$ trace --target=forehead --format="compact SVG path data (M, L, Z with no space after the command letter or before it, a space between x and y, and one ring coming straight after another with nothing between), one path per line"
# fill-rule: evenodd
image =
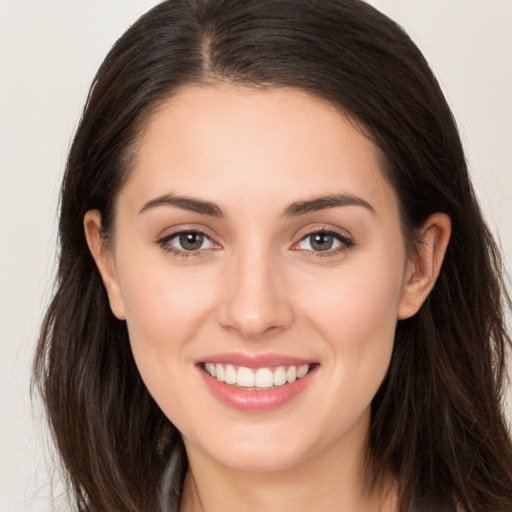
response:
M331 104L294 89L285 88L261 90L219 84L204 86L187 86L159 106L149 119L143 135L128 186L142 202L167 192L194 196L198 194L204 199L223 203L244 196L248 198L265 197L269 204L281 205L304 197L338 193L349 193L378 202L395 201L393 192L380 169L378 149L356 125Z

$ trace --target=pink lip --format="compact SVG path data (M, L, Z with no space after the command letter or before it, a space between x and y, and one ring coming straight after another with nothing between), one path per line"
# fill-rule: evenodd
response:
M288 403L307 388L316 373L318 366L314 366L307 375L293 382L267 390L259 390L239 388L219 381L205 372L201 363L197 363L197 367L207 387L218 400L232 408L246 412L267 412L278 408ZM258 356L249 356L238 354L220 354L206 358L201 362L207 362L223 364L229 364L251 368L312 364L311 360L307 360L270 354Z

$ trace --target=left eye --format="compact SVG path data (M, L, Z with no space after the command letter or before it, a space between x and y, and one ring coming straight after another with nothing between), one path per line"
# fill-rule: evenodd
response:
M305 236L297 245L297 249L319 252L337 249L343 245L347 245L348 241L342 239L342 236L328 232L318 232Z
M183 232L172 235L166 238L165 243L170 245L177 249L184 251L194 251L212 248L214 244L210 238L200 232L194 231L187 232Z

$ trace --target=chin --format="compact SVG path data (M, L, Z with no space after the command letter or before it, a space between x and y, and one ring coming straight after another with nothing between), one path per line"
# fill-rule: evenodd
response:
M217 461L223 465L239 472L261 472L259 473L287 470L298 466L306 457L304 450L297 447L276 447L273 445L264 446L256 444L257 445L241 446L233 450L232 447L222 454L212 454Z
M327 438L318 440L314 427L302 431L289 427L272 428L261 426L255 426L226 431L208 438L199 439L195 442L189 440L185 442L187 452L199 450L210 459L221 465L237 471L248 472L267 472L287 470L300 466L302 462L314 456L328 447L332 441Z

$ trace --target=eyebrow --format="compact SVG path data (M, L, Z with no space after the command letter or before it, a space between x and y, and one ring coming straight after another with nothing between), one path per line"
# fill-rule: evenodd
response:
M375 211L371 204L363 199L351 194L337 194L314 198L309 200L294 202L285 209L283 215L292 217L323 210L337 207L354 206L362 207L368 210L375 215Z
M224 213L220 207L214 203L208 201L196 199L184 196L177 196L170 194L166 194L146 202L138 213L142 213L153 208L163 206L174 206L186 210L206 215L217 217L223 217Z
M294 217L306 214L336 207L357 206L365 208L374 214L375 210L367 201L351 194L336 194L309 199L295 202L286 207L282 215L286 217ZM150 209L163 206L172 206L197 213L217 217L224 217L225 213L218 205L212 202L193 198L185 196L178 196L171 194L166 194L150 200L144 204L138 213L142 213Z

